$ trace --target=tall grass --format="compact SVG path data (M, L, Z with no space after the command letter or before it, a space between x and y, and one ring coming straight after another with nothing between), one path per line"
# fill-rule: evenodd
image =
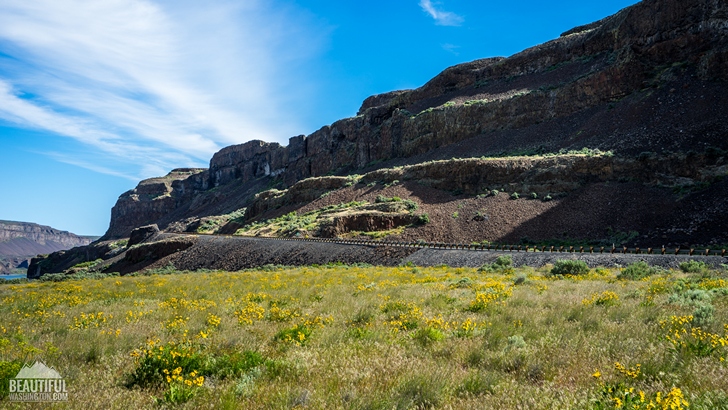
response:
M384 408L445 408L558 409L616 408L620 402L641 406L671 397L682 408L728 409L727 323L728 284L720 272L701 270L699 276L678 271L658 272L640 280L618 280L619 270L600 268L581 275L550 275L551 268L513 268L502 269L343 266L277 267L239 272L205 272L0 285L0 370L0 377L7 379L21 363L40 358L64 375L70 393L66 408L157 408L161 405L183 408ZM694 318L694 295L707 291L714 308L710 322ZM0 407L14 407L2 397Z

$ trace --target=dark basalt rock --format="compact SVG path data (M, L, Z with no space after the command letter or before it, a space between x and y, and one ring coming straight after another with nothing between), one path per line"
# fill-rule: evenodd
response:
M129 247L142 243L148 240L158 234L160 230L156 224L144 226L134 229L130 234L128 244Z

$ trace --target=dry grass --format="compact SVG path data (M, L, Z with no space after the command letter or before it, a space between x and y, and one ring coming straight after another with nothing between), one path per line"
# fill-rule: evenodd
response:
M617 270L593 270L585 277L551 278L547 269L520 268L506 275L465 268L369 267L325 267L273 268L242 272L204 272L0 286L2 325L0 329L0 361L28 361L37 357L56 368L68 381L69 401L56 407L79 408L157 408L156 400L167 406L186 408L351 408L355 409L430 408L573 409L614 407L634 395L636 401L626 408L642 408L659 397L675 398L677 388L691 408L728 408L728 370L726 366L726 282L718 271L691 276L674 272L637 281L616 280ZM167 382L126 387L152 340L157 346L186 341L202 359L198 370L206 377L202 387L189 386L190 400L179 404L164 402L172 386ZM700 341L688 319L676 323L671 317L689 317L698 307L689 295L702 291L709 296L700 302L715 307L701 329L719 345L707 353L690 347ZM258 352L264 361L237 372L222 360L237 352ZM686 329L677 344L665 338L674 330ZM5 397L0 404L13 408Z

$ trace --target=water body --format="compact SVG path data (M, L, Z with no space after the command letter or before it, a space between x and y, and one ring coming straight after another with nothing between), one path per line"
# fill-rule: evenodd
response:
M4 279L9 280L14 279L25 278L28 276L25 274L11 274L9 275L0 275L0 279Z

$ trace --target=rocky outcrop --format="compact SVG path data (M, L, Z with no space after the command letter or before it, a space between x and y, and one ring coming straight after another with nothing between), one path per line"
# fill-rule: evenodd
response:
M180 251L188 248L194 244L196 238L182 237L173 237L154 242L147 243L132 247L125 253L124 261L132 264L142 262L146 260L157 260Z
M331 176L329 177L317 177L304 179L296 183L287 190L280 190L276 189L264 191L256 194L246 211L245 220L249 221L266 211L275 208L279 208L285 205L298 204L312 201L333 190L341 188L353 182L350 178L344 177Z
M317 236L327 238L337 238L344 234L352 232L369 232L386 231L401 227L404 227L418 223L420 217L406 212L382 212L370 211L368 212L359 212L348 214L334 216L328 223L321 226Z
M648 185L683 189L722 180L728 173L728 152L711 151L706 153L678 154L659 156L654 153L644 153L636 158L620 158L608 153L570 154L541 157L477 158L430 161L408 166L393 168L385 168L370 172L356 179L340 177L321 177L305 179L295 184L288 190L271 190L258 193L249 208L245 220L250 221L267 212L284 206L301 205L319 198L323 193L357 183L370 185L415 181L419 184L437 189L471 195L488 194L492 189L523 195L536 194L540 197L564 194L578 190L591 183L628 181L639 182Z
M106 260L114 257L126 250L126 240L122 241L97 241L85 246L80 246L65 250L54 252L46 256L40 255L31 259L27 269L27 276L31 279L37 278L47 273L60 273L68 270L78 264L97 260L101 259Z
M133 230L130 234L128 242L128 246L131 247L135 245L140 244L152 238L160 232L158 226L155 224L140 227Z
M206 169L187 168L173 169L169 174L163 177L147 179L140 182L136 188L122 194L111 211L111 225L104 238L126 237L136 227L150 224L160 219L179 206L180 201L189 201L195 193L208 189L207 173Z
M305 178L348 173L396 164L420 162L424 159L445 159L445 155L476 156L528 150L551 151L589 147L615 151L617 155L635 156L642 152L682 152L709 147L728 150L728 120L721 111L728 103L728 4L717 0L645 0L600 21L567 31L559 38L506 58L490 58L450 67L418 89L392 92L366 98L356 117L340 120L307 136L292 137L287 146L257 140L228 147L213 155L208 170L175 170L165 177L142 181L138 187L122 195L112 211L111 224L105 238L126 237L134 227L157 222L162 230L175 220L234 211L250 205L256 193L271 187L286 188Z

